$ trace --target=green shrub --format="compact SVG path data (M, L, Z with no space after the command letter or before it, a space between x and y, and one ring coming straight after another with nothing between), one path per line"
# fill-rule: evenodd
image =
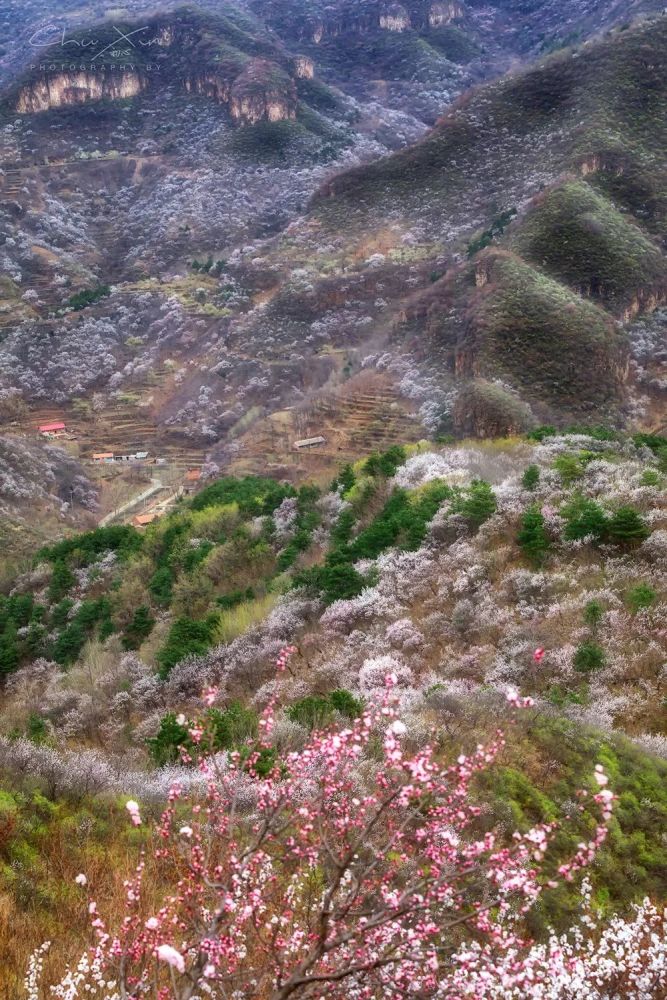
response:
M97 600L87 600L82 602L77 611L74 619L84 630L88 631L102 618L108 617L110 613L110 606L107 598L101 598Z
M37 556L53 562L66 561L76 565L87 565L101 555L109 551L114 551L122 558L141 549L144 537L133 527L128 525L114 525L96 529L64 540L52 546L41 549Z
M299 488L297 499L297 515L295 523L293 537L280 554L276 564L278 572L284 572L292 566L300 554L308 549L312 541L313 532L320 522L320 516L315 506L316 502L320 495L319 489L315 486L306 486Z
M36 744L41 744L47 741L48 735L48 731L45 719L35 711L29 715L26 727L26 734L29 740Z
M642 473L641 480L641 485L651 487L660 487L663 480L663 478L657 470L653 469L647 469Z
M8 624L0 635L0 674L7 674L17 669L20 661L20 649L17 634L17 629L15 624L12 622Z
M526 438L534 441L541 442L548 438L557 436L559 432L555 426L551 425L545 425L533 429L525 434Z
M588 640L581 643L576 650L573 659L574 668L579 672L584 673L589 673L605 666L606 660L605 653L601 646L592 640Z
M256 712L250 708L244 707L239 701L233 701L225 710L211 709L208 714L208 718L213 734L213 749L218 750L226 749L228 750L240 748L244 744L257 737L259 720Z
M630 590L627 600L631 611L636 614L641 609L650 607L656 600L657 594L653 587L645 583L640 583Z
M532 504L523 515L520 532L516 538L525 556L536 566L542 566L552 546L544 525L544 518L539 504Z
M633 439L637 447L647 447L653 451L659 463L659 469L661 473L667 473L667 438L661 435L647 434L636 434ZM649 485L660 485L660 478L657 483L649 483Z
M287 709L286 713L289 718L310 730L324 728L329 724L335 711L349 719L359 718L363 711L363 703L350 692L344 689L337 689L326 696L318 695L308 696L296 702Z
M160 677L165 678L174 666L189 655L205 653L213 641L217 624L217 616L211 616L203 621L195 621L186 617L178 618L172 625L165 645L157 655Z
M566 520L564 536L567 540L581 540L590 538L597 543L604 541L608 530L608 519L603 509L594 501L579 496L563 507L561 512Z
M168 713L161 721L157 735L153 738L147 740L149 751L154 762L161 767L180 760L180 747L187 747L190 742L189 732L187 725L178 723L176 713Z
M75 603L71 599L65 598L58 603L52 611L50 617L50 624L52 628L58 630L64 627L68 619L69 613Z
M70 665L76 661L86 641L86 634L81 624L74 620L67 628L62 631L55 641L53 649L53 658L55 662L63 666Z
M19 628L25 627L33 620L37 621L41 620L44 614L44 608L34 604L34 597L30 594L15 594L8 597L0 595L0 632L10 620Z
M586 605L584 609L583 616L585 624L595 631L599 625L604 613L604 609L601 603L596 600L591 600Z
M649 537L650 531L644 520L638 512L629 506L623 506L616 511L608 521L607 532L610 541L623 546L631 546L640 543Z
M475 239L469 243L467 250L468 258L471 258L477 253L491 244L496 237L502 235L507 227L517 214L517 208L511 208L494 218L489 228L485 230Z
M579 456L567 453L558 456L554 461L553 466L555 470L559 473L563 485L568 486L583 476L585 469Z
M248 742L256 738L258 730L258 718L257 713L238 702L232 702L225 710L209 709L204 716L204 733L199 743L195 744L190 737L188 724L179 722L175 713L169 713L162 718L158 732L154 738L147 740L149 751L154 762L159 766L177 762L181 759L181 750L185 750L193 759L201 752L217 752L221 750L239 750L247 747Z
M355 475L352 467L350 464L346 464L341 470L337 478L332 484L331 490L335 491L339 486L342 487L343 493L347 493L355 485Z
M397 446L393 446L381 454L373 453L366 461L363 467L363 471L366 475L375 476L381 476L389 478L395 475L397 469L406 462L406 454L404 448Z
M522 477L522 485L524 489L531 491L535 489L540 479L540 470L538 466L534 464L530 464L525 470Z
M326 726L333 714L333 708L329 699L321 696L314 695L302 698L287 708L286 713L289 719L311 730L316 728L320 729Z
M144 641L150 634L155 624L155 620L151 615L148 607L142 605L136 609L132 619L124 633L122 641L123 647L128 650L133 649L138 649Z
M112 620L110 617L106 617L101 621L98 633L98 638L100 642L104 642L116 631Z
M252 601L255 597L255 593L252 587L249 587L244 590L237 590L233 591L228 594L219 596L216 600L216 604L223 610L230 610L234 608L245 601Z
M253 476L241 478L227 476L216 481L199 492L190 505L193 511L200 511L212 506L218 506L236 503L241 513L248 517L256 517L270 515L286 497L295 495L295 491L291 486L269 479Z
M160 605L167 606L171 603L174 579L171 569L167 566L161 566L154 573L149 582L149 590L154 598Z
M494 514L497 508L497 503L495 495L489 483L483 480L473 480L466 492L459 495L452 503L452 511L461 515L467 520L473 529L477 529Z
M49 600L52 604L61 600L76 582L76 578L64 561L58 560L54 565L48 590L48 594Z
M306 586L322 592L324 601L328 604L338 600L350 599L360 594L368 583L367 579L359 574L350 563L342 561L333 565L317 566L296 575L294 582L296 586Z
M551 686L547 694L547 698L549 702L559 708L562 708L569 704L584 705L586 698L579 692L566 689L561 686L556 684Z
M347 508L340 515L331 531L330 540L333 549L344 547L350 541L356 520L354 513L351 508Z
M109 296L111 290L109 285L100 285L95 288L83 290L71 296L65 304L65 308L69 308L75 311L79 311L105 297Z
M191 573L200 563L204 561L208 554L213 550L214 546L213 542L206 540L197 545L189 547L182 560L182 568L184 572Z
M346 718L353 719L362 716L364 706L363 702L346 689L337 689L330 694L329 699L334 709Z

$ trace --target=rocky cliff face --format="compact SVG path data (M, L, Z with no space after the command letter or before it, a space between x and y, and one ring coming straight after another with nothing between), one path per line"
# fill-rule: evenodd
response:
M295 118L297 105L295 77L312 78L314 74L313 60L303 55L290 60L284 51L265 38L241 37L223 21L216 23L187 11L156 17L143 28L144 48L137 44L133 65L113 64L119 53L111 52L107 64L95 63L95 48L85 50L90 63L70 69L59 66L63 52L57 47L44 53L45 66L51 61L51 68L28 76L17 89L12 102L16 112L30 114L102 100L114 100L135 97L145 90L156 91L166 86L179 87L193 94L200 94L226 106L235 122L252 123L262 120L276 121ZM103 25L96 40L100 55L113 47Z
M294 83L287 75L276 71L276 67L262 60L255 60L235 79L230 80L209 71L184 79L183 86L188 92L202 95L226 106L234 120L241 123L255 123L262 120L277 121L296 118L297 99ZM130 71L108 74L89 71L77 71L41 77L20 88L16 104L16 112L30 114L107 99L112 100L135 97L147 88L147 83L140 73ZM298 75L313 77L315 71L309 60Z
M19 89L15 110L20 113L35 113L65 106L75 105L103 99L115 100L137 96L146 86L145 78L138 72L133 70L104 71L80 70L41 75Z
M346 34L363 34L379 30L400 33L411 29L427 32L449 24L465 15L465 7L457 0L435 0L428 2L421 0L407 0L403 3L374 2L363 4L341 4L323 9L321 16L300 19L292 24L292 31L299 37L319 45L325 40Z
M431 5L428 16L429 26L433 28L442 27L463 16L464 12L463 6L455 0L449 0L449 2L436 2Z
M306 56L300 55L295 57L293 63L294 73L297 78L306 79L313 79L315 75L315 65L313 60Z
M234 120L241 123L252 124L263 120L278 121L296 118L297 97L294 83L287 74L267 60L255 59L250 61L241 73L231 80L215 73L196 74L185 80L185 87L188 92L201 94L227 106Z
M184 74L167 62L157 73L145 74L137 69L96 68L49 72L34 75L18 89L14 105L19 114L33 114L69 106L81 105L106 99L111 101L135 97L149 88L154 89L174 82L188 92L204 96L226 106L234 120L240 123L254 123L262 120L277 121L296 118L297 97L294 79L285 69L268 59L250 58L244 63L240 61ZM289 68L294 77L310 78L314 77L314 63L309 57L297 57ZM172 47L178 38L174 28L164 26L157 41L162 48Z
M380 13L379 22L379 26L384 29L395 32L401 32L407 30L411 27L410 15L407 9L401 4L392 4L387 10Z

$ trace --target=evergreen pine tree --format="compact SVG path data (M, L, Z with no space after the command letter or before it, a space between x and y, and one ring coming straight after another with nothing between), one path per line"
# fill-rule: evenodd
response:
M530 464L525 470L522 477L522 486L527 490L534 490L540 478L540 471L538 466L534 464Z
M61 600L75 583L75 578L68 566L63 560L55 561L49 586L49 599L52 604Z
M607 529L610 540L621 545L629 545L641 543L649 536L650 532L645 522L638 512L631 507L625 506L618 509L608 522Z
M567 522L564 535L567 540L581 540L587 538L591 538L597 542L604 540L608 530L608 519L602 507L594 501L587 499L579 498L565 508L564 512Z
M122 642L125 649L138 649L151 632L155 623L147 606L143 605L137 608L132 619L125 632Z
M453 510L465 517L473 528L478 528L495 513L497 506L496 497L489 483L483 480L473 480L468 490L468 494L454 503Z
M606 658L604 651L600 645L591 639L580 643L576 650L573 659L574 668L581 673L589 673L605 666Z
M19 663L19 647L17 637L17 630L14 622L10 620L0 636L0 674L6 674L11 672L17 668Z
M551 547L551 543L544 526L544 518L538 504L532 504L523 515L521 528L517 537L518 542L527 558L536 566L542 565Z

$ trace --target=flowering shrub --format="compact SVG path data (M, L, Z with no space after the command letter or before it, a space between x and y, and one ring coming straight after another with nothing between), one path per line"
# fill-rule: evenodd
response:
M448 766L440 763L431 744L411 754L402 747L407 728L396 716L393 675L388 675L382 700L344 729L315 733L300 753L292 753L268 772L260 764L274 725L273 701L260 719L260 750L232 754L225 760L202 753L199 765L207 785L204 796L190 796L175 784L155 833L155 848L166 887L159 906L149 906L143 881L144 858L126 885L126 911L119 928L108 927L93 897L88 907L97 941L94 951L52 988L53 996L71 999L90 994L107 1000L189 998L325 996L366 998L412 994L432 997L529 995L517 991L540 969L547 978L552 964L568 975L578 962L582 944L570 956L564 948L536 949L522 939L522 920L545 889L559 885L541 874L541 863L559 824L541 823L503 846L490 831L478 840L473 829L481 808L471 800L471 781L492 764L505 743L502 736ZM591 807L600 813L592 838L558 869L559 879L569 881L592 861L606 837L614 799L600 765ZM31 1000L39 997L43 948L34 957L25 983ZM205 744L203 725L190 723L190 736L194 746ZM130 799L126 807L132 824L142 825L139 803ZM518 709L533 704L511 689L507 699ZM293 647L280 655L277 668L283 671ZM466 928L474 931L474 944L465 944ZM210 704L217 694L212 688L203 698ZM82 872L76 881L84 889L88 880ZM580 811L585 809L586 792L581 793ZM255 787L248 797L248 777Z

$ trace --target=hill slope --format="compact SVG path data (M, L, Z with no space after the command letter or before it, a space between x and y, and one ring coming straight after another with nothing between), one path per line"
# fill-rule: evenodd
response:
M17 117L11 105L5 138L26 156L41 143L56 163L28 164L5 173L1 209L7 226L1 308L0 393L27 404L32 413L17 429L27 435L54 404L61 408L84 461L99 451L144 451L177 459L178 469L205 459L246 473L271 469L296 481L310 472L326 479L340 457L356 458L361 450L431 433L495 435L525 429L538 422L605 421L659 431L665 423L663 329L658 312L648 335L644 320L664 299L666 18L615 33L575 51L560 52L527 71L466 94L424 139L389 157L387 131L399 145L423 129L398 112L369 106L304 75L297 51L244 13L214 16L182 11L155 23L167 40L182 33L189 56L229 58L231 87L257 57L277 67L296 99L294 119L235 122L231 98L219 101L204 81L187 91L182 60L167 44L157 72L162 85L122 99L86 101ZM328 439L320 454L296 455L293 441L311 435ZM305 203L320 185L306 215Z
M349 719L382 694L387 673L393 673L410 746L420 746L435 734L439 753L456 756L505 728L509 744L498 767L477 792L484 807L480 824L499 833L560 815L597 760L603 761L620 800L610 839L591 873L596 902L605 910L621 908L647 893L664 900L665 762L650 755L667 753L664 710L667 578L667 513L664 506L666 440L542 432L534 439L435 448L428 444L388 450L344 469L327 491L264 479L224 477L207 485L180 509L142 533L124 526L75 535L41 550L29 571L13 578L0 597L0 662L7 677L1 703L0 772L7 791L0 807L11 820L0 848L7 860L0 879L26 949L48 934L59 942L53 961L80 950L80 905L62 887L84 867L114 900L128 843L110 799L121 793L139 798L146 810L158 809L169 781L197 782L197 769L178 765L180 746L189 746L186 720L201 711L201 691L211 683L218 689L213 714L220 749L242 748L256 739L258 712L272 695L279 699L272 749L277 755L302 746L312 728ZM531 932L542 935L548 922L566 926L579 907L579 894L566 888L546 898L531 917ZM25 955L0 934L3 986L15 984ZM535 708L516 723L510 719L505 693L515 686L535 697ZM297 644L288 671L278 681L271 662L285 643ZM583 833L575 826L557 845L565 854ZM114 858L114 871L95 863L100 851ZM56 926L66 906L72 934ZM63 835L80 824L87 832L83 840Z

